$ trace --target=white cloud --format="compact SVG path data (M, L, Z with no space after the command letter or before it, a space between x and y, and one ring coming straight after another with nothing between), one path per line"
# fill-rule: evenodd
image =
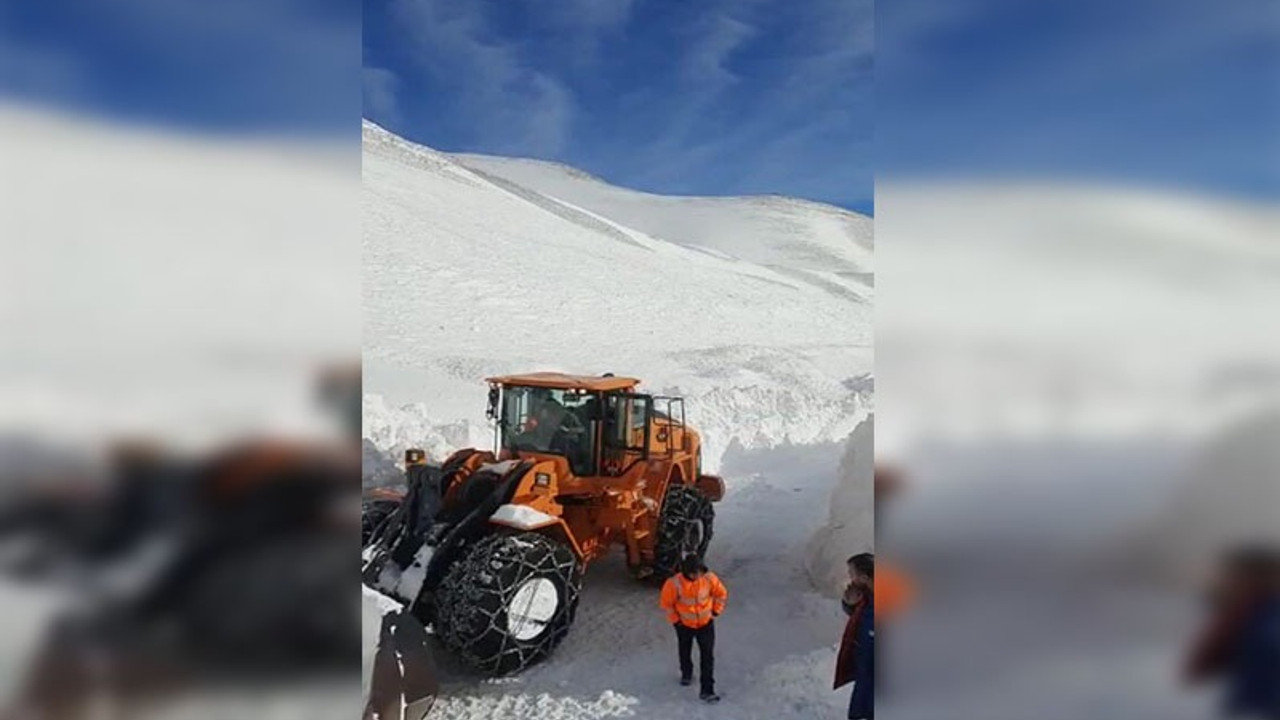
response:
M749 94L752 109L730 119L714 118L714 108L739 90L740 77L733 71L733 56L745 52L762 32L772 31L778 8L765 6L760 0L726 0L701 24L682 61L682 78L688 89L672 106L664 130L640 156L661 159L655 163L643 163L630 180L643 186L680 187L694 178L711 174L734 178L726 187L742 192L761 192L763 187L803 188L807 196L842 202L841 187L853 194L870 172L871 59L874 48L873 0L814 0L788 8L792 42L802 49L779 59L773 73L753 78ZM858 148L848 144L859 126L869 129ZM838 163L825 162L831 152L847 158Z
M555 156L566 147L574 110L573 96L567 87L550 77L536 72L530 80L529 88L531 96L526 109L524 136L519 144L535 155L544 156Z
M686 60L683 69L685 79L701 89L714 92L734 83L739 79L725 66L731 55L758 33L754 27L729 15L722 14L710 17L708 26Z
M456 0L396 0L393 9L413 44L412 51L419 66L442 83L457 88L466 115L474 120L474 128L479 140L497 152L554 157L563 150L574 114L573 94L560 80L546 73L535 71L522 60L519 47L498 37L490 26L480 2Z
M608 45L611 40L617 39L630 20L637 0L523 0L531 18L531 22L552 30L560 39L561 53L577 72L590 73L595 65L601 61L601 53Z
M400 118L399 105L396 97L398 78L390 70L374 67L363 67L362 72L362 87L364 115L376 119L384 125L397 123Z
M492 153L565 159L582 111L575 90L590 102L609 92L611 101L586 108L626 127L634 141L617 147L604 140L609 128L589 127L583 145L573 147L576 160L602 149L602 164L625 168L612 177L652 187L697 189L740 186L753 192L774 185L781 191L801 183L818 195L823 184L862 188L867 148L848 149L870 112L870 60L873 49L872 0L807 0L803 4L776 0L699 0L676 15L682 19L657 31L668 38L657 59L640 52L636 58L666 70L639 83L609 52L611 43L620 43L628 54L636 48L626 31L655 0L391 0L391 13L415 66L395 69L404 78L425 74L451 105L439 111L452 124L454 143ZM835 144L838 152L856 155L838 172L815 172ZM761 58L756 42L779 54ZM623 108L621 118L609 117L615 106ZM633 110L641 125L625 115Z

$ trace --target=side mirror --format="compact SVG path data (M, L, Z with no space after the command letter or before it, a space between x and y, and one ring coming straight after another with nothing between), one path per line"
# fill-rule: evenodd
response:
M491 385L489 390L488 401L488 406L486 412L486 418L490 420L495 420L499 414L500 387L496 385Z

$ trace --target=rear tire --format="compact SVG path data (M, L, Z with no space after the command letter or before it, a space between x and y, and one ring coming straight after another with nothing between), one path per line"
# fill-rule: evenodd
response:
M668 487L659 516L658 527L658 537L655 550L654 575L657 579L664 579L678 572L681 559L688 553L694 553L700 558L704 557L713 533L714 509L710 500L694 486L673 482Z
M565 637L573 620L581 587L582 569L570 548L541 534L525 533L486 536L447 572L436 595L436 631L444 644L467 664L487 673L501 675L517 672L546 657Z

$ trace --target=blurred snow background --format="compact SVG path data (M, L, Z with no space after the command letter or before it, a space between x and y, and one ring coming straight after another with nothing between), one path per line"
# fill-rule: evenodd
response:
M881 546L921 574L922 605L888 636L892 692L884 702L890 717L931 717L943 705L960 717L1019 717L1036 706L1038 716L1073 717L1083 708L1123 717L1204 717L1204 697L1185 696L1174 684L1181 652L1200 609L1196 588L1225 550L1242 541L1276 541L1278 479L1271 420L1279 387L1267 369L1278 367L1280 344L1266 331L1268 310L1280 299L1271 208L1175 195L1159 197L1120 189L889 188L881 196L882 222L895 230L878 259L885 269L877 350L880 398L878 462L900 465L909 481L899 505L890 508ZM928 219L947 217L945 231Z
M1202 615L1205 580L1224 550L1243 540L1276 543L1280 466L1272 449L1280 360L1274 317L1280 276L1276 103L1275 9L1256 1L1217 7L1187 2L964 2L881 2L877 9L878 165L877 220L877 462L903 470L905 490L883 513L878 551L907 565L920 585L918 607L879 639L885 648L882 718L1204 718L1213 715L1213 692L1179 685L1180 664Z
M126 441L160 449L193 463L237 441L288 438L334 447L348 439L315 403L318 373L334 365L355 363L359 350L358 161L353 144L339 141L344 128L352 134L359 114L359 10L278 2L226 3L138 0L94 6L55 0L42 3L7 3L0 13L0 180L5 204L0 223L0 509L8 523L25 498L52 490L74 503L112 486L100 463L109 447ZM111 707L116 717L351 717L359 705L354 656L348 692L331 676L326 688L273 685L265 676L252 691L242 682L204 688L203 678L152 705ZM7 555L0 604L5 620L3 715L28 677L32 650L47 640L51 622L91 597L62 578L19 578ZM69 681L61 689L69 697L97 691ZM89 569L75 581L91 584Z

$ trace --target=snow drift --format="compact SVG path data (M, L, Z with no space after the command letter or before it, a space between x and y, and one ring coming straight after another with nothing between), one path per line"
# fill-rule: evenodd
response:
M1175 576L1202 578L1226 552L1241 546L1280 546L1280 444L1280 409L1273 407L1229 425L1200 450L1175 490L1166 510L1143 539L1143 550L1159 569Z
M874 551L874 414L859 423L846 442L836 484L831 496L829 517L825 525L814 534L807 547L806 570L815 588L834 597L840 594L847 580L846 560L853 554Z

